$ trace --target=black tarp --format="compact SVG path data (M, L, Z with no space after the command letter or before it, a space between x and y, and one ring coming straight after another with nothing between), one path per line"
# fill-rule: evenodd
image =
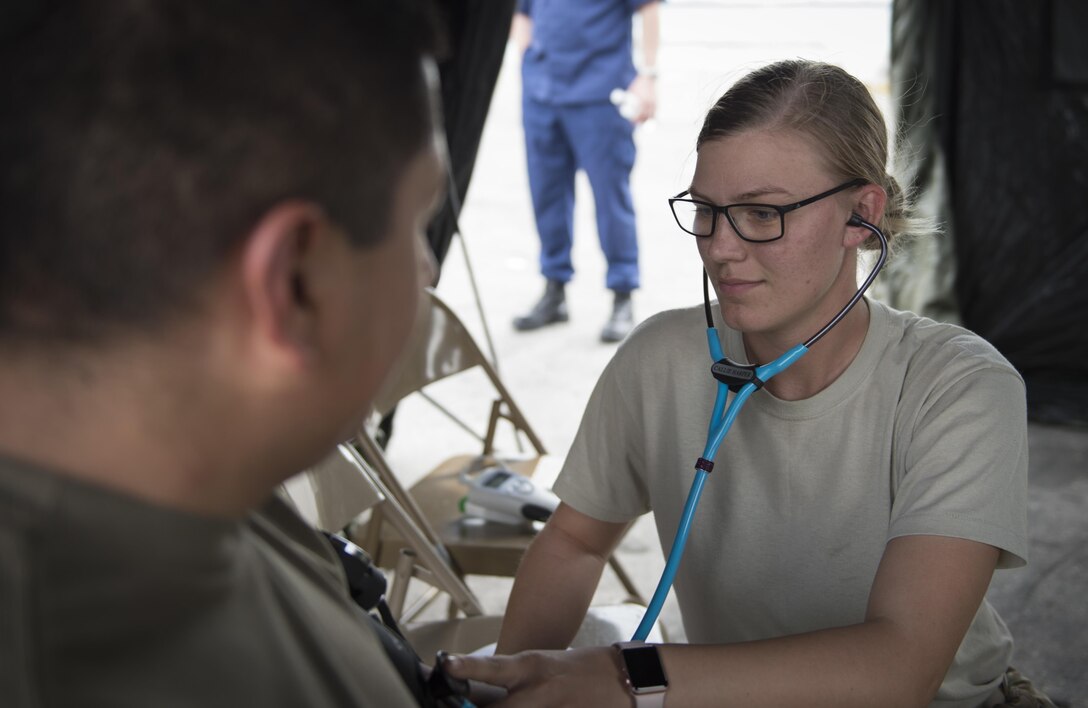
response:
M439 263L443 262L456 229L456 207L463 203L467 193L487 114L504 55L516 0L448 0L442 4L448 34L449 54L439 65L444 120L450 155L452 182L450 197L428 227L428 239Z
M504 57L516 0L448 0L441 5L448 49L439 66L444 124L449 153L450 182L446 201L427 227L427 240L440 266L444 261L454 234L458 229L458 214L467 194L491 100ZM395 409L380 420L377 440L384 448L392 434Z
M994 344L1026 378L1030 418L1044 422L1088 424L1088 134L1088 46L1082 38L1088 27L1088 3L1078 0L897 0L893 3L893 92L903 96L899 118L922 162L937 160L946 178L929 169L917 169L914 186L924 192L940 189L933 213L943 219L955 259L954 297L962 323Z

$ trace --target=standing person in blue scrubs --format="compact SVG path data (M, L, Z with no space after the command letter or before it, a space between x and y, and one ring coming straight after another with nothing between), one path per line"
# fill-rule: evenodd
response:
M574 272L571 256L576 171L586 172L594 195L598 235L607 263L606 287L614 292L613 310L601 333L602 342L620 342L633 327L631 294L639 285L638 248L629 177L635 161L634 127L654 116L656 104L656 61L659 31L658 0L519 0L512 33L522 50L523 116L529 178L536 223L541 243L540 266L547 283L544 295L528 313L513 320L516 330L527 331L569 319L564 289ZM642 21L642 59L638 70L633 62L632 19L637 13ZM627 99L626 118L610 99L618 88Z

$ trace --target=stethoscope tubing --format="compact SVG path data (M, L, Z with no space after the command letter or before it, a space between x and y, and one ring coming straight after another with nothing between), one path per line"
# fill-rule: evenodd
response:
M869 275L849 302L827 324L805 343L797 345L767 364L755 367L755 380L740 386L729 401L729 386L716 378L717 390L706 443L702 457L696 465L696 471L662 575L640 623L632 637L632 641L644 641L654 626L674 582L693 523L696 510L712 467L719 448L741 409L750 397L770 379L787 369L808 352L811 346L833 328L861 298L874 280L886 261L888 249L887 238L879 228L855 216L851 221L868 229L877 236L881 246L880 256ZM704 270L704 298L706 307L708 348L714 363L726 359L710 314L708 283Z
M675 579L694 519L695 512L710 472L697 468L662 576L642 620L633 637L637 641L645 640L657 619ZM703 453L704 459L713 461L721 444L743 406L754 392L758 390L758 386L751 382L743 385L726 407L725 400L728 396L728 385L717 381L718 390L707 443ZM764 383L791 365L809 350L803 345L798 345L767 365L757 368L757 376ZM717 329L712 327L709 333L717 340Z

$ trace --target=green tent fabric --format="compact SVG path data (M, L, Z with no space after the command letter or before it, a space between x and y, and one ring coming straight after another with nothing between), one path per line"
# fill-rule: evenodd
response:
M925 212L943 225L943 237L908 248L887 280L888 302L942 319L958 321L992 342L1023 374L1028 387L1029 415L1038 422L1088 424L1088 226L1084 195L1088 192L1088 49L1079 34L1088 23L1088 4L1075 0L1035 3L1016 0L894 0L891 71L904 159L905 186L914 189Z

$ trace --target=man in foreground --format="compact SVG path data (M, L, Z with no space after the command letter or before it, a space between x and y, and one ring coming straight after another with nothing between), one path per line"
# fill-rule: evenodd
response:
M346 595L341 568L328 547L272 493L284 479L314 463L355 429L409 333L419 292L434 272L421 235L441 193L443 166L433 110L429 33L410 3L297 0L191 2L135 0L121 3L68 2L41 9L16 27L5 27L0 118L0 702L7 706L124 705L400 706L416 704L379 644L367 618Z

